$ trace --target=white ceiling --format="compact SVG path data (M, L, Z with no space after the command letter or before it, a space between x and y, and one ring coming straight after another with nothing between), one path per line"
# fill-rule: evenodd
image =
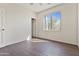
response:
M52 7L58 5L60 3L25 3L21 4L18 4L24 7L28 8L33 11L35 12L39 12Z

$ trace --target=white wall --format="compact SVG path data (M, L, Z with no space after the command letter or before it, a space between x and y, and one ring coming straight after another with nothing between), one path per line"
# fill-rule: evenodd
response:
M34 36L38 37L45 38L57 41L68 43L72 44L77 45L78 41L77 43L77 4L63 4L57 7L51 8L47 10L41 12L37 14L38 16L36 20L36 35ZM56 12L54 11L60 11L62 15L61 20L61 31L60 32L46 31L43 30L43 25L42 21L44 20L43 17L48 14L52 12Z
M79 2L78 4L78 48L79 46Z
M36 16L35 15L32 11L28 10L30 9L23 8L23 7L16 4L0 4L0 9L3 9L5 12L4 18L5 18L3 23L3 27L7 30L3 32L3 39L0 40L3 40L3 46L4 46L15 43L23 41L28 39L29 37L31 40L31 18Z

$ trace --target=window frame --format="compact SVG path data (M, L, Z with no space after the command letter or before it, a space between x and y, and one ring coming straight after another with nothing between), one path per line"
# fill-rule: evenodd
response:
M60 11L56 11L48 14L44 16L43 23L43 30L46 31L58 32L61 32L61 19L62 21L61 16L62 16L61 12ZM60 12L60 26L59 30L52 30L53 28L52 23L51 21L51 26L52 26L51 30L47 29L46 28L46 19L45 21L46 17L50 14L54 14L52 13L59 12ZM52 15L50 16L52 17ZM52 22L52 18L51 19Z

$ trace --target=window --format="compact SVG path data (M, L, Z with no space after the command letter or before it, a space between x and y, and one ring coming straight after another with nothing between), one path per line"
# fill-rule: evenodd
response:
M45 30L58 31L60 31L60 22L61 18L61 14L58 10L58 12L54 12L45 16L44 19L44 23L43 21L44 25L44 30Z

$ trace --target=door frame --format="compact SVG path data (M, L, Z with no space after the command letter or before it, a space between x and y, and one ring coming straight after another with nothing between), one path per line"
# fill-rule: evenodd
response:
M34 28L35 24L34 26L35 20L35 18L31 18L31 27L32 37L33 37L34 32Z

